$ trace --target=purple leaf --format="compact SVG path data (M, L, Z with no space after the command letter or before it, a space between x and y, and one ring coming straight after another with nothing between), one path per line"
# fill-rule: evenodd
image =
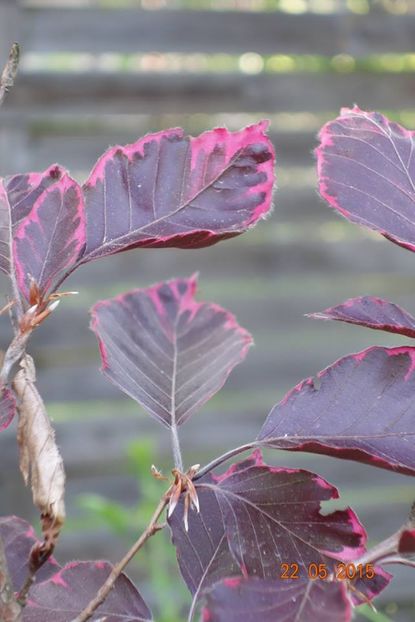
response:
M79 185L58 165L48 169L42 174L32 174L11 179L8 184L13 190L10 194L10 203L14 220L24 214L13 226L13 251L17 280L20 291L29 299L30 279L34 278L42 294L53 291L56 287L74 268L85 246L85 218L82 191ZM31 205L30 211L26 210Z
M4 545L10 577L16 592L20 590L29 574L29 569L28 564L31 550L33 546L39 542L31 525L22 519L15 516L10 516L6 517L0 517L0 536ZM36 573L36 579L38 582L49 578L59 570L59 565L53 557L50 557Z
M0 178L0 270L10 277L14 277L14 268L13 257L11 251L12 241L11 218L11 210L9 198L5 187L4 180Z
M60 177L60 169L55 165L46 170L43 174L32 173L16 175L4 179L0 178L0 269L9 276L14 277L14 259L11 252L12 246L13 233L23 220L29 213L34 205L42 194L50 185L56 183L56 179Z
M51 556L36 573L36 583L31 587L27 606L24 611L24 622L69 622L76 617L95 595L113 568L108 562L73 562L61 568ZM28 563L32 547L39 542L33 529L26 521L14 516L0 518L0 536L4 545L10 576L16 593L20 590L29 574ZM98 608L92 620L101 620L104 615L107 622L147 622L151 620L151 613L136 589L126 576L122 574L117 580L113 589L103 605Z
M271 410L258 438L259 444L282 449L318 453L354 460L375 466L415 476L415 405L413 397L415 392L415 348L407 347L393 348L373 347L356 354L344 357L318 374L318 384L311 378L304 380L288 393L283 400Z
M304 578L284 581L266 580L252 578L227 578L214 586L205 596L206 604L202 614L202 622L261 622L299 622L303 620L307 622L348 622L352 616L352 607L346 593L345 584L337 582L319 581L310 582Z
M184 515L183 501L182 499L172 515L167 519L172 533L172 541L176 549L177 559L182 576L188 588L194 597L189 618L191 620L199 598L202 592L224 577L241 576L241 571L229 548L222 514L218 501L214 492L207 489L198 489L200 512L189 511L189 527L187 532L184 525ZM215 483L210 474L205 477L203 481Z
M349 595L355 607L373 600L376 597L388 586L394 576L387 572L380 566L377 565L373 569L375 574L372 578L355 576L357 577L349 582Z
M98 161L84 186L87 220L87 246L82 262L137 247L163 247L196 248L210 245L222 239L238 235L253 225L270 211L274 163L274 150L265 133L268 123L264 121L235 133L222 128L206 132L195 138L185 136L182 129L172 129L148 135L131 145L111 147Z
M181 570L187 584L194 595L194 599L189 619L191 619L201 592L225 576L241 574L279 581L283 573L283 564L298 564L298 575L308 580L309 564L325 564L330 573L339 561L357 559L364 551L366 534L354 513L348 509L324 515L320 513L321 502L339 497L337 490L320 477L307 471L270 467L263 464L259 450L245 461L232 465L223 475L214 476L210 473L195 481L200 503L200 515L190 510L188 534L183 529L183 507L178 507L170 520L170 524ZM201 547L196 547L200 536L204 543L209 537L210 543L206 550L206 555L197 556ZM237 562L236 566L231 563L228 550ZM224 533L228 542L227 548L223 539Z
M319 185L320 194L327 200L330 205L351 221L379 232L392 241L410 250L415 251L415 179L414 134L378 113L361 111L357 106L352 109L342 109L340 117L324 126L319 135L321 143L317 150Z
M415 318L397 305L388 301L379 298L367 296L350 299L341 304L316 313L308 314L308 316L314 319L335 320L367 327L370 328L404 335L415 339Z
M252 340L249 334L238 325L233 315L215 304L195 302L194 297L196 289L196 276L189 279L179 279L158 284L146 289L135 290L116 298L97 303L92 310L92 329L98 337L104 372L118 387L142 405L148 413L168 427L174 427L183 423L221 388L233 367L244 358Z
M51 166L42 173L33 173L19 174L8 177L3 180L11 208L12 218L12 225L17 226L29 215L34 205L45 191L59 180L64 172L59 165L56 164Z
M215 495L220 507L231 552L237 560L244 574L269 579L279 579L282 573L281 563L298 563L301 575L307 576L309 563L324 563L334 568L335 560L353 560L363 553L366 535L355 514L349 509L326 514L320 514L320 502L338 498L338 491L319 476L304 470L269 467L263 464L260 451L256 450L249 459L232 465L224 474L214 477L214 481L196 480L197 491L212 491Z
M6 387L1 388L0 405L0 431L5 430L11 423L16 413L16 400L14 394L11 390Z
M113 568L108 562L73 562L68 564L51 578L39 584L35 584L31 589L28 602L24 616L24 622L71 622L84 608L96 594ZM114 587L103 604L98 607L91 620L100 621L105 618L105 622L148 622L152 620L151 612L134 586L126 576L122 574L117 580Z

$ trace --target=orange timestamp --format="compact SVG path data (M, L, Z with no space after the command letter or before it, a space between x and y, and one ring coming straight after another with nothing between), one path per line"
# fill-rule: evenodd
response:
M355 564L351 562L347 563L338 563L333 568L324 563L309 563L305 568L294 561L293 563L280 563L280 578L286 580L293 580L298 579L305 574L311 580L321 580L330 579L340 581L344 581L360 579L373 579L376 575L374 565L369 563L361 564Z

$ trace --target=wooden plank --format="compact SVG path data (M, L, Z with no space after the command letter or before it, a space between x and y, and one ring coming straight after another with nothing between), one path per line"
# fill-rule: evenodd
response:
M14 118L9 120L1 114L0 117L0 175L5 174L11 170L18 170L26 167L27 142L26 121L16 114ZM0 70L1 72L8 57L12 43L19 40L20 36L20 23L21 11L20 4L15 0L0 0ZM3 106L1 112L3 113Z
M188 53L199 52L239 54L248 51L264 54L324 54L331 55L346 53L360 56L383 52L407 52L412 50L415 37L415 15L397 16L373 11L369 17L352 14L322 15L310 14L294 15L277 12L193 11L173 10L149 11L133 9L103 10L99 8L78 9L29 9L25 10L23 44L26 51L43 52L61 51L99 53L105 52L130 53L155 51Z
M104 128L100 134L86 130L73 128L70 133L62 132L57 129L46 134L37 134L29 136L30 144L27 166L32 169L40 170L45 168L56 161L73 171L90 170L98 157L111 145L119 144L124 145L135 141L138 137L156 129L148 126L144 128L132 128L127 131L113 130ZM312 151L318 143L314 133L290 132L271 132L270 136L274 143L278 157L278 167L301 166L313 166L314 162ZM206 127L200 128L201 132L210 128Z
M0 0L0 68L2 69L7 59L12 43L18 40L19 28L19 17L20 9L16 0Z
M26 111L48 113L78 112L82 115L104 113L188 113L243 112L310 111L335 110L357 102L362 108L377 109L395 109L412 108L415 100L415 73L382 75L366 73L355 73L346 75L330 74L294 74L276 75L264 74L253 76L241 74L167 74L89 73L71 74L36 72L20 74L17 84L4 107L15 112Z
M272 322L268 314L267 323L269 327L268 336L261 330L255 317L255 309L258 305L258 300L242 313L238 313L239 322L253 332L257 347L251 351L246 361L234 371L227 382L223 395L228 391L239 396L241 412L245 410L244 390L257 391L258 398L255 411L268 411L269 407L283 397L284 393L304 378L314 374L347 353L360 351L372 345L400 346L406 341L402 338L388 334L377 335L374 331L365 331L348 326L322 326L315 330L312 320L303 317L304 312L321 309L329 296L325 295L321 301L314 300L291 309L292 316L298 321L295 326L279 321ZM120 400L121 392L100 373L100 361L97 346L93 336L85 334L84 343L92 345L91 356L85 356L83 352L75 352L71 365L60 363L56 345L48 359L44 359L38 369L38 385L42 395L46 401L60 402L78 400ZM264 398L272 392L275 397L268 403ZM31 352L37 361L36 350L32 345ZM333 303L344 299L336 299L331 295ZM273 308L280 308L277 301ZM238 310L232 304L232 311ZM267 307L271 314L271 305Z

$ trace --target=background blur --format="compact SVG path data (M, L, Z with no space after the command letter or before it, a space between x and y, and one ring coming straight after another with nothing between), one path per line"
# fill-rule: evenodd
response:
M271 120L270 132L276 147L278 189L273 216L246 235L201 251L134 251L90 264L72 276L64 288L80 290L79 296L64 300L56 313L37 331L29 347L38 365L39 386L54 422L67 469L68 524L58 551L58 559L119 558L139 529L164 486L149 477L150 463L169 469L169 439L162 429L100 375L97 342L88 328L88 309L96 300L164 279L200 271L200 299L216 301L236 313L240 323L253 333L256 344L245 363L234 371L225 388L182 429L185 463L205 462L222 450L254 438L269 410L294 384L349 352L374 344L399 345L403 339L351 326L319 323L302 316L353 296L371 294L389 298L415 312L415 256L338 218L317 196L313 150L318 128L344 105L380 110L409 127L415 127L415 2L411 0L94 0L0 0L0 65L4 64L11 41L21 42L23 55L18 80L0 115L0 174L43 169L56 160L83 181L98 156L111 144L132 142L147 132L178 125L195 134L219 124L235 129L265 117ZM365 524L373 543L401 525L415 495L414 480L368 467L322 457L274 452L268 458L277 464L315 469L341 489L343 504L352 504ZM159 535L130 570L162 621L182 620L180 609L187 596L179 591L173 555L166 555ZM25 491L18 473L14 428L0 435L0 512L37 520L29 492ZM415 619L413 571L398 570L399 578L379 601L386 618L365 612L370 619L408 622ZM0 319L1 346L6 347L10 336L6 318Z

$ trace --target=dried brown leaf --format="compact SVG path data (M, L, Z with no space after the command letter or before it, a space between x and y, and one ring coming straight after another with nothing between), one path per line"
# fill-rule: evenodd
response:
M26 484L31 483L34 504L38 507L41 513L45 542L53 548L65 518L64 494L65 478L63 462L55 440L55 434L47 415L43 401L35 385L36 376L33 360L29 355L25 355L22 359L13 383L18 402L19 423L18 428L18 440L20 451L20 468Z

